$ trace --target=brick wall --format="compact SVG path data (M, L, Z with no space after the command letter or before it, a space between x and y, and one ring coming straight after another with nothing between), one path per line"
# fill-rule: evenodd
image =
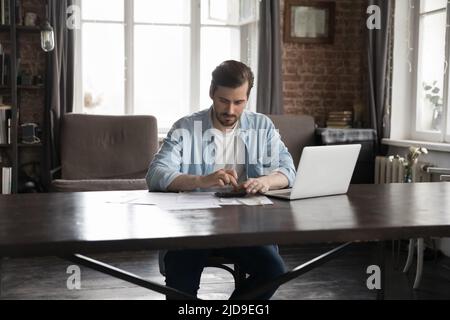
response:
M20 69L33 76L39 75L45 78L45 72L46 66L45 62L46 54L41 48L40 39L40 32L27 33L23 32L18 37L18 48L20 55ZM19 101L20 113L20 123L34 122L37 123L42 127L44 119L45 90L40 89L19 90L20 97ZM38 13L37 14L39 18L38 23L45 18L45 0L22 0L23 8L23 14L30 12Z
M283 38L283 89L285 114L306 114L314 116L319 126L324 126L329 110L335 111L352 110L355 101L365 101L364 96L365 88L363 88L364 78L365 44L366 0L336 0L335 44L309 44L285 43ZM282 25L284 20L284 0L281 0ZM284 25L281 33L284 37Z

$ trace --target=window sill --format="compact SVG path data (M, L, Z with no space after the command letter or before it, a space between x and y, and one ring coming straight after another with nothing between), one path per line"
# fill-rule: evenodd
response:
M415 146L427 148L428 150L442 152L450 152L450 143L441 143L424 141L410 140L388 139L383 139L381 144L399 147L406 147Z

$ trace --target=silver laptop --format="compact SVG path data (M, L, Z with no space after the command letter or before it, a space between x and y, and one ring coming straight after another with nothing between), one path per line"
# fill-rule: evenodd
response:
M332 195L343 194L347 193L361 147L360 143L350 145L337 145L327 146L305 147L303 150L294 184L292 189L275 190L264 193L268 196L291 200Z

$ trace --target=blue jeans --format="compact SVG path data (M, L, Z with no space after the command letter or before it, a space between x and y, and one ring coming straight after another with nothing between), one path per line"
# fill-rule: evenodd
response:
M211 249L168 251L164 260L165 263L166 285L192 295L197 296L202 272L210 255L219 256L226 258L236 264L241 268L242 272L246 272L249 276L238 289L234 291L230 298L231 299L244 292L260 284L273 279L286 272L286 267L279 253L276 245L268 246L246 247L236 248ZM278 288L274 288L255 298L265 300L270 299Z

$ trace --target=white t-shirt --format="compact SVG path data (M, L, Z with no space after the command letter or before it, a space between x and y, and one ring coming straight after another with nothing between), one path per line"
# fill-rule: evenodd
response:
M229 170L233 169L237 172L238 178L238 182L241 183L246 181L245 166L245 146L242 140L239 136L239 122L234 128L224 133L217 130L214 136L215 150L215 161L214 172L215 172L221 169Z

